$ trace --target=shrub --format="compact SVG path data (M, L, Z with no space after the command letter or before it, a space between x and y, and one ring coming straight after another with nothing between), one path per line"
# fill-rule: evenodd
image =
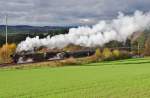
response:
M102 57L102 54L99 48L97 48L95 52L95 56L98 58Z
M112 53L109 48L105 48L103 51L102 55L103 55L104 60L107 60L112 59Z
M119 59L120 57L120 51L116 49L117 50L113 50L112 54L113 54L114 59Z
M0 50L0 55L1 63L7 63L11 62L11 57L10 56L15 52L16 48L16 44L12 43L14 44L7 44L6 46L6 44L1 47Z

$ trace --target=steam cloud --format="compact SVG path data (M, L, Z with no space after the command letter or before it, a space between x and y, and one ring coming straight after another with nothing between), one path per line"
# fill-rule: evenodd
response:
M126 16L122 13L119 13L119 14L117 18L112 20L109 22L104 21L104 20L99 22L99 23L91 27L86 26L82 26L77 28L72 28L70 29L68 34L61 35L57 35L52 37L48 36L48 37L43 39L39 39L39 37L31 38L27 37L25 41L23 41L19 44L17 48L17 52L26 51L33 51L35 47L36 48L43 46L44 46L51 49L56 48L62 48L70 44L78 45L83 46L89 47L102 46L106 43L111 42L109 41L115 40L120 42L127 41L125 40L135 32L140 31L142 31L150 27L150 12L144 13L140 11L136 11L133 16Z

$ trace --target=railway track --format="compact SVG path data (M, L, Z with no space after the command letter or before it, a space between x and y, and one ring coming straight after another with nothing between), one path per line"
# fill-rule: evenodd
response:
M33 64L45 62L58 61L65 60L63 59L55 59L51 60L41 61L34 62L22 63L4 63L0 64L0 67L4 67L15 66L25 65L29 64Z
M2 63L1 65L0 63L0 67L4 67L17 65L16 63Z

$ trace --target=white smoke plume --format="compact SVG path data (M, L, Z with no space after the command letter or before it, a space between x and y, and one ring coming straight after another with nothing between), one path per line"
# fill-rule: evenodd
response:
M88 47L102 46L106 43L110 42L110 41L114 40L122 42L124 41L135 32L140 31L142 31L150 27L150 12L144 13L140 11L136 11L133 16L126 16L122 13L119 13L118 17L117 18L112 20L109 22L104 21L104 20L99 22L98 24L94 25L91 27L86 26L82 26L77 28L72 28L70 29L68 34L61 35L57 35L52 37L47 36L49 37L43 39L39 39L39 37L31 38L27 37L25 41L23 41L19 44L17 48L17 52L26 51L33 51L35 47L36 48L41 47L39 46L44 46L51 49L56 48L62 48L70 44L73 44Z

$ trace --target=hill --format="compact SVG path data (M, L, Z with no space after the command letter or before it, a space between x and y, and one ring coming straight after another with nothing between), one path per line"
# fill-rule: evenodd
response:
M63 34L68 33L69 28L74 27L72 26L68 27L54 26L42 26L44 27L36 26L29 26L23 25L19 25L17 26L8 26L8 42L10 43L15 42L13 43L18 43L26 39L27 35L28 37L32 37L39 36L41 38L43 38L49 35L52 36L60 34ZM0 42L0 46L5 43L5 25L0 25L0 37L1 41Z
M16 34L25 33L45 33L49 32L53 30L67 29L73 26L68 27L64 26L34 26L22 25L18 25L16 26L8 26L8 33L12 33L10 34L15 33L15 34L18 33ZM5 25L0 25L0 34L5 32Z

